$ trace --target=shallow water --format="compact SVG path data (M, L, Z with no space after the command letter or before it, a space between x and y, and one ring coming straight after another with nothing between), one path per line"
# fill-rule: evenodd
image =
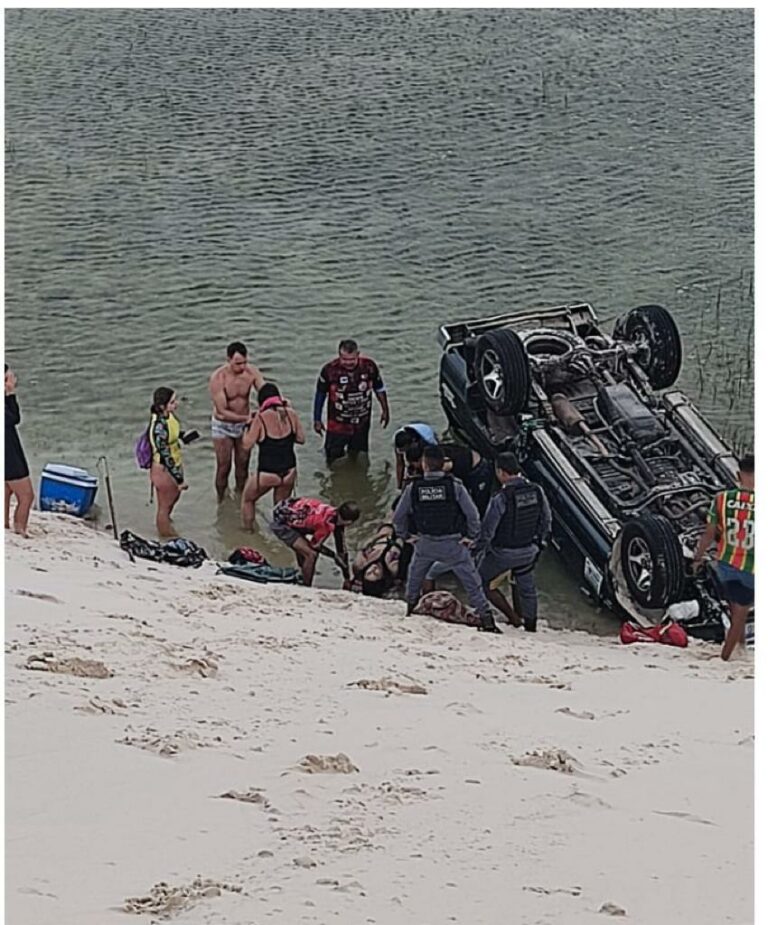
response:
M163 383L179 389L183 424L206 435L185 454L191 488L178 506L177 527L218 556L243 541L233 504L215 505L206 382L231 339L243 339L265 374L276 379L309 424L314 379L342 336L353 336L379 361L388 384L395 425L416 417L444 425L437 396L437 327L446 320L585 298L607 322L637 303L660 302L674 313L686 342L682 383L728 438L743 446L752 435L753 225L753 22L750 10L25 10L6 10L6 357L19 372L25 446L36 473L48 461L94 467L99 454L110 457L121 527L151 534L146 478L133 465L132 444L145 422L151 391ZM388 434L375 431L369 468L344 465L329 475L314 433L300 456L300 492L338 500L357 496L366 515L357 537L388 508L394 494ZM563 622L593 627L603 619L581 600L555 560L546 565L545 607ZM278 563L290 558L270 537L255 537ZM322 583L337 581L324 563ZM261 501L260 520L265 524L270 504Z

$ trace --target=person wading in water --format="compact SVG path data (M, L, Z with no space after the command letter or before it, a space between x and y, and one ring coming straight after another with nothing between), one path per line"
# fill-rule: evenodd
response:
M243 449L249 453L254 445L258 445L258 459L256 472L250 476L243 492L242 505L242 522L245 529L252 531L255 517L255 505L260 497L272 490L274 505L292 495L297 479L297 464L294 446L305 442L304 431L295 411L287 406L275 384L267 382L258 392L259 408L243 437Z
M20 411L15 392L17 383L15 374L6 363L5 368L5 528L10 530L10 512L11 498L15 496L17 503L13 521L15 533L27 537L27 532L29 515L34 499L34 491L30 477L28 465L20 440L17 429L21 419Z
M377 365L371 358L360 355L358 345L354 340L346 339L340 342L338 356L323 367L317 381L313 416L315 433L321 435L326 431L324 448L328 465L348 454L368 453L373 393L381 406L381 426L387 428L390 416L386 389ZM327 427L322 422L323 405L328 398Z
M211 430L216 457L216 468L215 485L219 502L223 501L227 493L229 476L234 458L236 491L242 492L247 481L250 453L243 446L243 436L251 419L250 396L252 389L259 390L264 384L264 378L259 370L248 363L246 346L240 342L232 342L227 347L227 362L212 373L209 382L209 389L213 405Z
M171 388L161 387L154 391L148 435L152 451L152 461L150 471L150 480L157 497L156 527L159 535L166 538L178 536L172 524L171 514L182 492L188 488L184 475L182 462L181 443L182 431L174 413L179 403L175 393Z

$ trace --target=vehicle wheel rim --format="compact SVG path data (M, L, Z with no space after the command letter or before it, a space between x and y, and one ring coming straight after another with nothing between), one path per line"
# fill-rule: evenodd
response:
M653 576L653 562L650 550L645 540L640 537L633 537L628 544L627 557L629 577L636 588L643 592L649 592Z
M480 377L483 389L488 398L493 401L498 401L502 399L504 394L504 380L500 362L496 353L492 349L488 349L483 352L480 362Z

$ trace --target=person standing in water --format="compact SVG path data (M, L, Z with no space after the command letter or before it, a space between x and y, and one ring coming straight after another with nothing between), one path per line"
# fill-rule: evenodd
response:
M15 375L6 363L5 371L5 528L10 530L10 512L11 498L15 496L17 503L14 515L14 532L22 536L27 536L29 514L34 500L34 491L30 477L28 465L17 430L21 417L20 411L15 392L17 383Z
M294 444L305 444L305 434L295 411L287 405L275 384L266 382L258 392L259 407L243 437L243 449L249 453L254 445L258 445L258 459L256 472L249 477L243 493L241 510L243 527L248 530L253 530L256 501L272 489L274 505L289 497L294 489L297 477L297 465Z
M216 469L215 484L219 502L223 501L227 493L229 476L234 458L236 491L242 492L247 482L250 452L243 447L243 436L251 420L250 397L252 389L259 390L264 384L264 378L258 369L248 363L246 346L240 342L231 342L227 348L227 362L212 373L209 382L209 389L213 405L211 430L216 457Z
M328 465L348 454L368 453L372 408L372 397L375 393L381 408L381 427L388 427L390 415L386 389L377 364L370 358L360 354L357 342L351 339L345 339L340 342L337 357L323 366L316 385L313 420L315 433L322 435L326 431L324 447ZM322 422L323 407L328 398L327 427Z
M181 440L182 434L179 422L174 413L178 405L176 394L171 388L161 387L154 391L148 435L153 454L150 472L151 483L156 494L157 511L156 516L157 531L161 537L168 538L178 536L172 525L171 514L182 492L188 488L184 476L181 451Z

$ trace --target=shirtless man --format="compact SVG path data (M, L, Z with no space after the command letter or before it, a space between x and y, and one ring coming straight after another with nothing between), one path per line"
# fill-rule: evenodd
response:
M213 404L211 428L216 457L216 475L215 482L219 503L227 494L229 475L234 457L236 490L242 492L248 477L250 451L243 448L242 438L251 419L250 400L251 389L259 390L264 383L264 378L258 369L248 363L246 346L240 342L232 342L227 348L227 362L212 374L209 381L209 389Z

